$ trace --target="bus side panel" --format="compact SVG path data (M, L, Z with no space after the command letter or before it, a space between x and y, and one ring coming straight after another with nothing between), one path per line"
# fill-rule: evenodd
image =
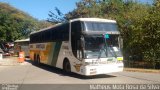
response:
M59 54L57 59L58 59L56 63L56 67L63 69L63 62L65 58L69 60L71 59L69 58L70 56L68 44L70 42L66 41L63 41L61 46L60 49Z
M46 64L48 55L48 50L46 48L50 45L47 43L38 43L34 44L30 44L29 48L30 46L30 58L33 62L39 55L40 61L40 62Z
M69 61L71 66L71 71L79 74L80 74L84 73L80 71L80 68L82 64L82 61L81 61L74 57L73 53L72 52L70 48L69 50L69 43L68 41L64 41L62 42L55 42L43 43L31 44L30 47L30 56L31 60L34 60L34 55L36 55L40 56L40 62L44 64L45 64L59 68L63 69L63 62L66 57ZM38 45L42 45L46 47L37 48Z
M56 66L57 61L59 54L62 42L60 41L61 42L56 42L42 43L30 44L30 57L32 61L33 59L34 61L35 57L39 56L40 58L40 63L47 64L47 65Z
M49 57L50 51L52 47L51 43L44 43L45 47L46 48L42 50L41 48L40 51L40 55L39 53L40 57L40 62L44 64L48 64Z
M60 42L52 42L51 45L52 49L51 47L50 52L48 58L49 58L48 61L48 65L55 66L56 66L57 61L59 56L60 49L62 44L61 40Z
M82 65L82 61L78 60L73 54L71 50L71 48L69 48L69 42L68 41L64 41L61 46L61 47L58 58L56 65L56 67L63 69L63 62L65 58L69 60L71 68L71 72L73 72L79 74L83 74L83 73L80 69Z

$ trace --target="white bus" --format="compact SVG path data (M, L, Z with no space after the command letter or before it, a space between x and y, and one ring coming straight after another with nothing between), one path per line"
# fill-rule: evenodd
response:
M118 72L123 71L123 57L120 49L121 45L121 42L120 33L118 30L116 21L112 20L96 18L80 18L76 19L73 19L66 23L56 25L36 32L31 33L30 38L30 57L34 62L38 64L41 63L53 66L59 68L63 69L67 72L73 72L79 74L88 76L91 75L105 74L114 72Z

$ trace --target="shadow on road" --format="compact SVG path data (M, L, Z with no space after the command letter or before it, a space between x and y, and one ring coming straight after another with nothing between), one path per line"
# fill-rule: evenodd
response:
M80 75L75 73L67 73L63 70L55 67L43 64L37 65L31 62L33 61L30 60L25 60L35 66L48 71L51 72L55 73L62 76L67 76L75 78L84 79L92 79L105 78L112 78L117 76L103 74L99 75L87 76Z

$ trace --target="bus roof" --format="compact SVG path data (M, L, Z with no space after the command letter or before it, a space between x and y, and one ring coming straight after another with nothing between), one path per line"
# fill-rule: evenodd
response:
M108 19L96 18L78 18L70 20L70 22L81 21L93 21L102 22L106 22L117 23L115 22L117 21ZM31 34L37 33L43 31L50 29L63 24L64 23L59 23L54 25L53 25L49 27L42 29L41 29L38 31L31 32Z
M31 32L31 34L37 33L42 31L47 30L52 28L63 24L64 23L59 23L54 25L53 25L49 27L41 29L37 31Z
M13 41L16 42L21 42L30 41L29 37L28 39L24 39Z
M93 21L102 22L106 22L117 23L115 22L117 21L108 19L96 18L79 18L75 19L69 21L71 22L78 21Z

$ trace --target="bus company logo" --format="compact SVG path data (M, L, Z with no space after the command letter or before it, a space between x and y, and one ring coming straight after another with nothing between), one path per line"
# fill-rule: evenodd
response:
M33 45L30 45L30 48L33 48Z
M81 68L82 64L75 64L74 66L77 72L81 71L80 70L80 66Z
M36 49L40 49L44 50L45 48L45 44L37 44L36 47Z
M63 46L63 49L69 50L68 46Z

